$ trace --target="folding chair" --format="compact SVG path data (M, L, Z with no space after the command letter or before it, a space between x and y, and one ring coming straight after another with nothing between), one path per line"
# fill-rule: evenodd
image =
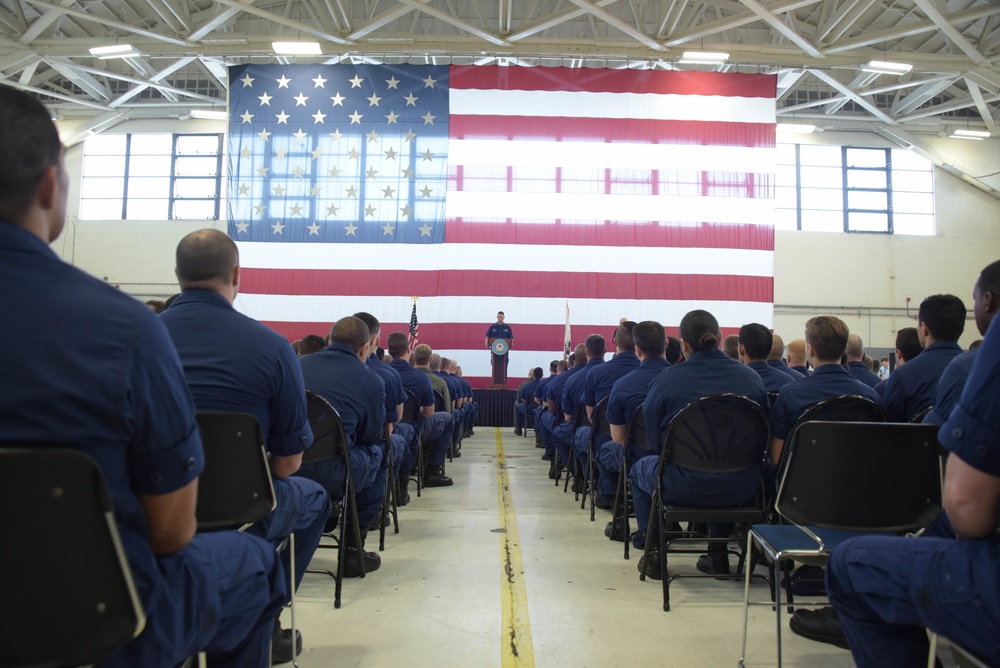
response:
M646 434L645 421L641 403L633 412L626 427L626 443L622 450L622 458L615 498L612 504L612 530L610 538L613 542L615 534L614 530L619 518L621 519L624 552L623 559L630 559L630 537L631 529L629 520L631 500L631 486L628 475L627 451L629 446L645 448L646 444Z
M591 434L586 473L586 478L590 484L589 494L585 494L581 504L581 509L584 509L588 496L590 501L590 521L595 522L595 508L596 486L594 482L594 456L597 445L597 437L599 433L610 437L610 425L605 418L609 397L603 397L593 409L591 416Z
M435 412L445 412L449 415L453 415L451 407L445 405L444 397L442 393L436 390L433 390L435 406ZM449 463L453 462L453 448L455 443L454 436L452 442L448 444L447 454ZM460 425L455 424L454 428L460 428ZM461 436L459 436L459 443L461 440Z
M525 404L524 402L525 410L524 421L522 431L522 436L527 439L527 431L530 430L535 431L534 418L534 410L535 406L534 399L534 390L531 390L525 393Z
M347 439L339 413L329 403L325 398L307 389L307 415L313 434L313 444L303 455L303 464L313 464L341 457L345 467L344 493L340 501L332 499L334 506L331 515L338 514L339 535L332 532L323 535L335 541L338 563L336 574L328 569L308 569L308 573L321 573L331 576L335 581L335 608L340 608L345 562L347 521L349 516L354 529L354 543L357 547L357 561L360 577L365 577L364 557L361 541ZM321 544L317 547L327 549L332 546Z
M394 461L392 455L390 427L391 423L387 421L383 430L385 452L388 464L388 472L382 506L379 516L379 552L384 551L385 543L385 532L389 514L391 514L394 528L394 534L399 534L399 528L397 502L398 489L396 477L393 473Z
M938 426L893 423L811 421L799 427L798 437L788 444L787 467L777 495L775 508L790 524L753 525L747 536L747 550L758 545L770 565L789 559L824 566L831 552L842 542L854 536L874 533L897 534L928 526L943 512L940 461L936 436ZM750 574L748 567L745 582L743 638L739 666L745 666ZM781 666L782 605L775 604L776 618L777 664Z
M668 539L666 527L674 522L751 524L764 521L765 516L760 484L755 502L745 507L681 507L665 501L662 479L663 467L668 464L690 471L720 474L735 473L752 469L760 476L770 438L770 429L767 414L761 406L747 397L733 394L718 394L701 398L682 408L671 421L665 434L656 473L658 483L653 496L653 505L647 537L657 528L661 563L664 612L670 610L669 587L673 580L682 577L738 579L750 555L750 549L732 552L739 559L733 575L697 573L678 573L671 575L668 570L668 554L672 551L676 553L701 554L701 549L686 548L671 550L673 543L685 544L693 542L726 545L728 553L729 536L715 537L688 531ZM647 560L651 541L647 540L644 555Z
M417 441L417 473L414 477L411 471L404 472L407 476L409 480L415 480L417 487L417 497L420 498L423 485L424 464L423 451L423 439L420 418L420 407L413 392L407 388L404 389L407 398L404 403L403 414L400 421L408 423L414 426Z
M924 418L930 413L933 408L933 404L927 406L921 410L910 419L909 422L918 424L923 422Z
M570 460L567 464L566 471L566 478L564 484L564 493L567 493L569 489L570 478L573 477L573 489L575 496L575 500L580 500L580 494L581 490L586 493L587 480L581 480L582 475L583 463L579 461L575 450L571 445L569 450L570 456ZM589 426L591 423L586 411L586 407L581 401L577 406L571 421L573 428L572 442L576 429L582 426Z
M0 645L0 665L13 667L87 665L99 663L141 633L146 621L118 532L111 499L102 472L91 458L76 450L9 443L0 448L0 521L13 542L0 552L0 570L6 603L1 614L5 640Z

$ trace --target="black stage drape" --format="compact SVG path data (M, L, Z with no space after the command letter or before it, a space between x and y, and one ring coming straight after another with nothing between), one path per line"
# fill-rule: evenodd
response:
M514 427L513 407L516 396L516 389L475 389L474 394L474 399L479 406L479 413L476 426Z

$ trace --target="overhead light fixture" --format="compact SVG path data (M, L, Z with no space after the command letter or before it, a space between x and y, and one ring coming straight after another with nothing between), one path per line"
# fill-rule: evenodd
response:
M981 141L991 137L991 132L974 130L960 129L956 129L948 136L951 138L967 139Z
M89 49L90 53L94 56L100 59L110 59L117 58L132 57L141 55L139 51L129 44L113 45L100 47L96 47Z
M776 123L776 131L791 134L808 134L813 133L816 129L816 125L787 123Z
M228 120L228 113L225 111L197 109L192 109L189 115L193 118L219 120Z
M717 65L725 63L728 59L730 54L721 52L685 51L678 63L685 64L698 64Z
M900 63L872 60L862 67L862 71L866 72L895 75L901 75L905 74L911 70L913 66L907 63Z
M279 55L322 55L322 50L318 42L273 42L272 45L274 52Z

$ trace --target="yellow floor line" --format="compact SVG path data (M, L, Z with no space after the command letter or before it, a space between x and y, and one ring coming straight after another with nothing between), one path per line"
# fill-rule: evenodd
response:
M502 616L501 639L501 668L534 668L535 664L529 618L526 589L524 583L524 573L517 524L509 482L504 448L500 428L496 428L496 450L499 518L501 530L501 596Z

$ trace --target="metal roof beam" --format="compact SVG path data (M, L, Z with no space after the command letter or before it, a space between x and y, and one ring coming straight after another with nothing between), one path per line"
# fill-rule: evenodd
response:
M944 35L975 62L980 63L984 62L986 59L974 46L969 43L955 27L934 5L930 0L913 0L914 4L922 10L928 17L941 30Z
M972 81L966 78L966 84L968 85L969 91L984 122L987 128L992 131L996 127L991 110L985 101L980 88Z
M507 36L507 40L511 42L520 40L543 31L570 20L584 16L587 12L583 9L574 9L550 15L541 19L539 22L522 28ZM619 0L600 0L593 4L597 7L604 7L615 3Z
M959 77L956 76L950 76L926 83L916 90L912 91L910 94L893 104L889 112L893 115L897 117L917 108L948 87Z
M415 8L424 13L454 26L459 29L498 46L510 46L507 42L497 36L472 26L450 14L437 9L417 0L400 0L400 2Z
M824 50L827 55L848 51L862 47L889 41L897 41L907 37L929 31L939 30L939 26L933 21L929 19L896 26L885 30L866 33L854 38L827 46ZM993 15L1000 14L1000 3L994 3L958 12L944 16L945 21L950 24L975 21Z
M589 14L602 20L650 48L657 51L661 51L665 49L660 43L623 21L615 17L586 0L570 0L576 5L586 10Z
M309 24L289 19L277 14L253 7L249 0L238 1L234 0L214 0L216 3L238 9L244 12L302 32L323 39L342 45L353 45L352 41L315 28ZM39 0L28 0L34 2Z
M822 70L810 69L808 71L825 83L848 97L864 109L883 122L891 125L896 123L896 121L858 94Z
M664 46L670 47L682 44L759 21L761 17L753 12L750 12L704 24L689 32L674 36L665 42ZM816 4L822 0L786 0L767 7L767 11L773 15L793 11Z
M188 40L193 42L202 40L206 36L225 24L234 17L240 13L240 9L232 7L227 7L200 26L188 35ZM212 7L217 7L214 3Z
M824 58L823 54L807 40L800 35L793 29L780 20L767 8L762 5L756 0L741 0L742 4L750 8L752 12L769 25L776 31L790 41L795 44L805 52L815 58Z

